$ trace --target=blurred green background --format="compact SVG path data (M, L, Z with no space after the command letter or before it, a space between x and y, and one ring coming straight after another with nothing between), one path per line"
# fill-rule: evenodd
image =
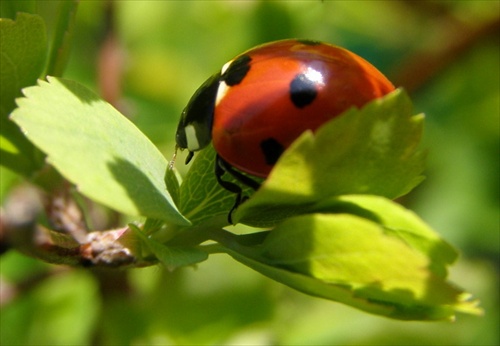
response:
M138 125L169 159L173 152L175 127L180 113L194 90L229 59L256 44L278 39L293 37L321 40L346 47L369 60L398 85L406 88L414 100L416 112L426 112L425 146L429 151L427 179L401 202L418 213L446 239L461 251L462 256L451 272L451 280L478 296L485 311L484 317L459 316L454 323L399 322L366 314L345 306L301 294L261 276L224 255L216 255L196 267L169 273L160 266L117 272L103 272L46 265L10 250L1 257L0 344L72 345L103 344L156 344L339 345L499 345L499 180L500 82L499 25L500 1L133 1L113 2L84 1L79 5L73 51L65 75L103 94ZM34 10L46 19L50 36L57 16L58 1L40 1ZM111 12L113 16L115 46L111 60L106 60L103 50ZM1 169L2 199L21 179ZM103 61L112 61L113 68L98 72ZM13 16L2 5L2 16ZM111 81L111 86L102 84L102 80Z

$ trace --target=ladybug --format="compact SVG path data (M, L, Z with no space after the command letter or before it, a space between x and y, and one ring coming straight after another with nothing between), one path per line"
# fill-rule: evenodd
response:
M241 201L241 188L221 178L226 171L244 184L257 189L260 185L241 171L263 179L267 176L285 149L306 130L314 130L351 107L361 107L373 99L381 97L395 89L392 83L372 65L358 55L338 46L311 40L286 39L257 46L237 56L222 67L221 71L209 78L194 94L182 113L176 134L177 148L190 150L186 162L190 161L195 151L201 150L212 142L217 155L215 172L219 183L228 190L238 194L236 207Z

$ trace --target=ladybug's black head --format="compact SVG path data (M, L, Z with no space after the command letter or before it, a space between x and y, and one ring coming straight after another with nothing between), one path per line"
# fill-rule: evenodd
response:
M177 146L181 149L187 149L191 152L201 150L209 144L211 140L211 134L216 97L220 80L220 73L217 73L208 79L194 94L183 111L177 128L176 137Z

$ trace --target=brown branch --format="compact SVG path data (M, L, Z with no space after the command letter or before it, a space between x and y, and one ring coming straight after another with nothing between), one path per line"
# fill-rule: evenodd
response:
M14 191L8 198L0 215L0 231L3 248L13 248L25 254L53 264L64 264L73 266L121 268L128 267L141 267L154 264L157 262L141 259L136 254L138 250L131 231L127 226L119 229L85 233L77 232L79 237L75 238L75 232L67 232L64 228L64 224L58 224L63 228L59 231L50 229L38 223L38 217L42 209L40 194L33 188L23 187ZM58 204L57 215L61 216L66 214L63 204ZM75 225L75 219L70 219L69 225ZM70 203L71 208L75 207Z

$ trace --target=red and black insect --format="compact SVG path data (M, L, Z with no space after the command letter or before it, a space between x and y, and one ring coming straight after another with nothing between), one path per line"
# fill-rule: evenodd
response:
M218 182L226 189L237 194L236 207L241 201L241 187L221 178L226 171L244 184L257 189L259 184L241 172L265 178L286 148L307 129L314 130L351 107L361 107L373 99L381 97L395 89L392 83L372 65L362 58L344 48L316 41L289 39L269 43L255 47L239 55L224 65L221 71L209 78L194 94L182 114L176 133L177 148L190 150L186 162L190 161L195 151L201 150L212 142L217 153L216 174Z

